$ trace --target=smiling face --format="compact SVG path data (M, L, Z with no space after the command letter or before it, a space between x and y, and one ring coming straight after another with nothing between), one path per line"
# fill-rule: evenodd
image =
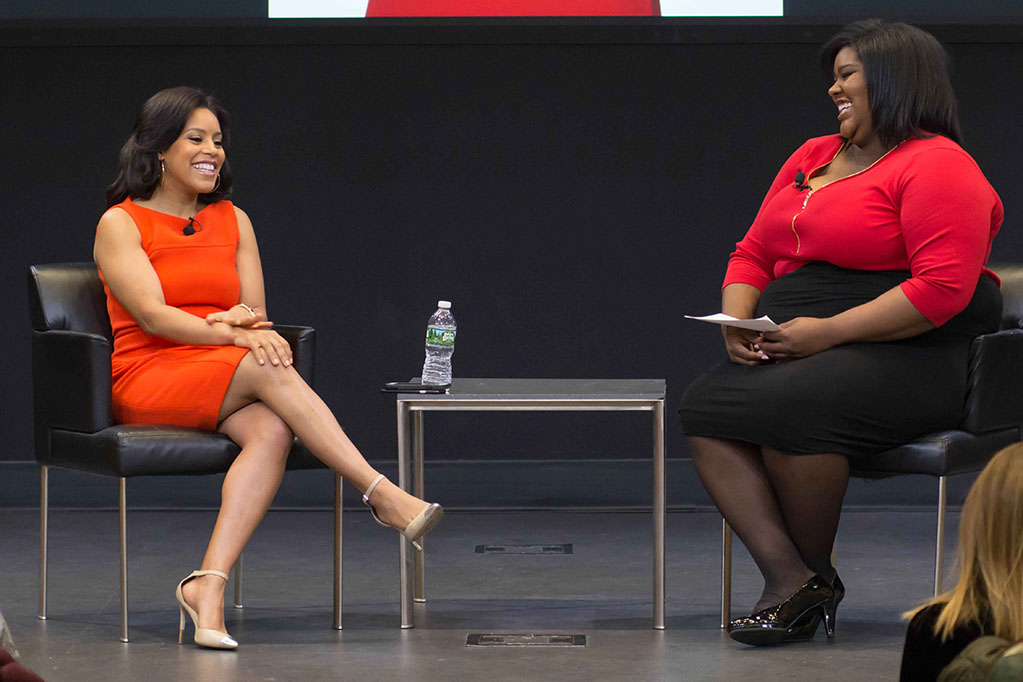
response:
M847 45L837 53L834 63L834 82L828 92L838 108L838 119L840 123L840 135L862 149L877 141L877 135L874 130L864 67L855 49Z
M192 197L212 192L217 184L217 177L226 157L223 147L223 137L218 119L210 109L197 108L191 114L177 140L158 157L164 164L164 171L160 186L165 191Z

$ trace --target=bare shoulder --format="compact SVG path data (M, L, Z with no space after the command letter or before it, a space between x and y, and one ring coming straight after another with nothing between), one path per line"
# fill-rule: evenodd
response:
M96 237L97 241L113 240L118 241L129 240L135 243L139 243L141 239L138 229L130 215L121 208L114 207L107 210L101 217L98 223Z
M251 221L246 212L239 207L235 205L233 208L237 219L240 225L245 224L251 229Z
M254 233L253 227L251 221L246 213L242 209L235 205L234 208L240 235L243 236L253 235Z

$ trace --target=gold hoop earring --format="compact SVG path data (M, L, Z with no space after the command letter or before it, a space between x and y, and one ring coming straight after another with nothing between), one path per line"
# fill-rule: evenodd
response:
M160 162L161 172L161 178L165 173L165 165L163 160L161 158Z
M221 177L220 173L218 173L216 178L216 182L214 187L211 193L216 192L219 187L221 183Z

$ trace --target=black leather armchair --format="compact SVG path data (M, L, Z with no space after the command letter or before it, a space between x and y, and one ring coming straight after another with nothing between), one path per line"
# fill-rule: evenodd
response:
M924 474L938 478L937 518L933 594L938 595L942 590L947 480L949 476L979 472L998 451L1012 443L1023 441L1023 265L991 265L991 269L1000 277L1003 302L1001 330L977 337L971 345L969 364L968 392L960 428L928 434L912 442L853 463L852 476L863 478L881 478L906 474ZM723 520L722 558L721 627L726 627L730 619L731 583L731 528Z
M35 457L41 465L39 619L46 619L47 598L48 468L57 467L119 478L120 541L121 641L128 642L127 606L126 481L135 476L220 474L226 471L240 451L237 445L223 434L191 428L159 425L114 425L111 414L111 367L112 335L101 281L94 263L68 263L30 266L28 284L33 339L32 350ZM313 376L315 343L314 329L308 327L276 325L275 329L291 344L296 369L310 384ZM341 630L341 477L335 473L333 627ZM296 440L287 464L288 469L326 468ZM235 566L235 607L241 608L242 558Z

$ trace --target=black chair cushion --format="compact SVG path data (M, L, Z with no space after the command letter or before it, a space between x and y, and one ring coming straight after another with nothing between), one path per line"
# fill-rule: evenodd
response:
M87 433L57 429L51 431L50 457L48 461L39 460L41 464L118 477L129 477L143 475L197 475L222 473L227 469L240 451L237 445L223 434L191 428L156 425L115 425L94 433Z
M875 478L901 474L925 474L935 476L946 476L980 471L996 452L1013 443L1023 440L1023 430L1018 427L977 435L959 429L933 433L911 443L865 458L851 460L853 477Z
M197 429L174 426L150 425L115 425L94 433L86 433L57 429L52 430L49 461L40 461L41 464L105 475L120 477L163 475L203 475L223 473L228 469L241 449L224 434ZM290 470L326 468L324 464L317 459L296 439L286 467Z

